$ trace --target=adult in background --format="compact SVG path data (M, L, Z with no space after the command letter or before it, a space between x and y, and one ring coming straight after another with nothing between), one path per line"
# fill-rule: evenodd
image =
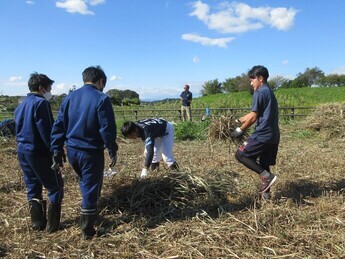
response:
M233 138L239 136L252 125L256 122L255 130L251 136L248 139L245 145L241 146L237 151L235 156L237 160L256 173L261 177L262 183L260 191L263 195L263 198L270 199L270 188L277 178L274 174L270 172L270 165L275 165L279 142L280 140L280 133L278 123L278 104L275 95L266 82L270 74L265 66L254 66L248 73L252 87L254 91L252 101L251 112L240 118L242 125L241 127L237 127L232 133Z
M141 138L145 143L145 159L144 166L141 173L141 178L145 178L148 174L148 170L151 166L151 171L158 169L161 158L163 157L164 162L167 164L170 170L177 170L179 169L175 159L173 155L174 135L174 128L172 124L163 119L159 118L150 118L135 122L128 121L124 123L121 129L122 133L124 137L132 139Z
M53 126L52 135L52 149L54 154L53 158L56 165L62 166L62 158L64 143L67 145L67 153L69 162L80 179L80 188L82 195L82 199L80 220L83 239L91 239L96 233L94 226L97 216L97 202L100 196L103 181L104 163L104 147L108 149L110 157L112 161L110 165L112 167L116 165L118 147L116 141L116 126L114 113L110 99L106 94L102 93L106 84L107 78L100 66L95 67L89 67L84 70L82 74L84 86L70 93L62 102L58 116Z
M184 91L181 93L180 97L182 102L181 109L181 113L183 121L190 121L192 120L191 109L192 94L189 90L190 86L186 84L184 87Z
M17 143L18 159L24 175L24 180L27 190L27 198L29 202L29 206L32 226L33 230L42 230L46 229L49 232L53 232L59 229L61 213L61 204L63 197L63 181L60 172L52 170L51 140L50 136L52 127L54 121L50 104L48 101L51 97L51 92L53 81L44 74L32 73L28 81L28 85L30 92L22 103L15 109L14 116ZM48 214L48 222L46 214L46 201L43 200L42 193L43 186L47 189L49 201Z

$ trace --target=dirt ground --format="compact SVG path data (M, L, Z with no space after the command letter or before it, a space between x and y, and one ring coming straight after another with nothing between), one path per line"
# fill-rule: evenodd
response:
M17 159L14 141L1 141L0 158L0 257L15 258L345 258L345 138L334 138L326 141L318 134L289 124L281 127L282 138L278 154L277 165L271 168L279 178L272 188L272 200L268 202L262 200L257 192L260 181L258 176L234 160L235 146L225 142L209 141L177 141L174 148L176 158L181 168L181 174L170 173L161 166L159 173L153 173L145 180L139 179L143 159L143 142L119 139L119 159L116 167L117 175L105 177L99 208L100 213L97 228L102 235L90 241L82 241L78 222L81 202L78 181L70 166L66 164L62 171L65 183L65 195L62 208L62 229L55 233L35 232L31 229L25 186ZM107 154L105 162L110 162Z

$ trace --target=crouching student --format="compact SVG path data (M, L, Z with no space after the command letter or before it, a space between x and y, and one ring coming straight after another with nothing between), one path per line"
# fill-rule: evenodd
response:
M148 170L151 166L151 171L159 168L159 164L162 157L164 161L168 166L170 170L180 170L173 155L174 135L174 129L173 125L169 122L163 119L159 118L149 118L140 121L134 122L128 121L124 123L121 129L122 133L126 138L135 139L139 137L145 142L145 159L144 166L141 173L141 178L145 178L148 174Z
M63 197L63 180L60 172L51 169L53 163L50 152L51 146L51 133L53 122L54 122L50 104L48 101L51 97L51 91L54 81L43 74L33 73L30 77L28 84L30 92L22 103L16 109L14 113L15 124L17 144L18 158L24 176L24 180L27 190L27 197L29 204L32 226L33 230L42 230L46 229L50 233L58 230L60 225L61 205ZM46 202L42 196L42 190L43 186L47 189L49 198L48 215L48 221L46 214Z

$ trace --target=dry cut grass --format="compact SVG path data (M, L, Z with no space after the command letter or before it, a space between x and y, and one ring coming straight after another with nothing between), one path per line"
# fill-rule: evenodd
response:
M119 161L117 167L118 174L105 178L99 206L100 215L96 227L102 235L90 241L82 241L78 222L81 199L78 183L74 173L68 163L63 169L65 184L65 196L62 208L62 229L55 233L35 232L31 230L24 184L16 156L14 141L2 141L0 153L0 256L11 258L345 258L345 176L345 140L341 135L327 140L318 132L311 131L302 125L303 122L282 127L282 138L276 166L272 168L279 179L272 188L273 198L269 203L261 200L257 193L259 182L258 176L235 161L233 156L236 149L235 144L224 141L185 141L175 143L175 154L181 168L181 173L169 173L163 166L159 172L151 173L147 179L139 179L140 171L143 161L143 146L141 142L120 141Z

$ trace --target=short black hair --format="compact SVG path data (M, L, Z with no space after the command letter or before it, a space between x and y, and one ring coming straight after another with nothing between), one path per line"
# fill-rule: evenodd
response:
M121 128L121 131L124 137L127 137L136 130L137 126L134 122L130 121L125 121L127 122L124 122Z
M103 70L100 66L90 66L84 70L82 74L84 84L86 82L96 83L101 79L103 79L104 85L105 87L107 80L107 76L106 76L104 71Z
M39 91L39 87L41 86L45 88L46 89L54 83L54 81L50 79L50 78L43 74L39 74L36 72L35 72L31 74L29 79L28 82L28 86L30 91Z
M269 76L269 73L267 68L263 66L259 65L255 66L248 72L248 77L252 79L262 76L265 82L266 82Z

